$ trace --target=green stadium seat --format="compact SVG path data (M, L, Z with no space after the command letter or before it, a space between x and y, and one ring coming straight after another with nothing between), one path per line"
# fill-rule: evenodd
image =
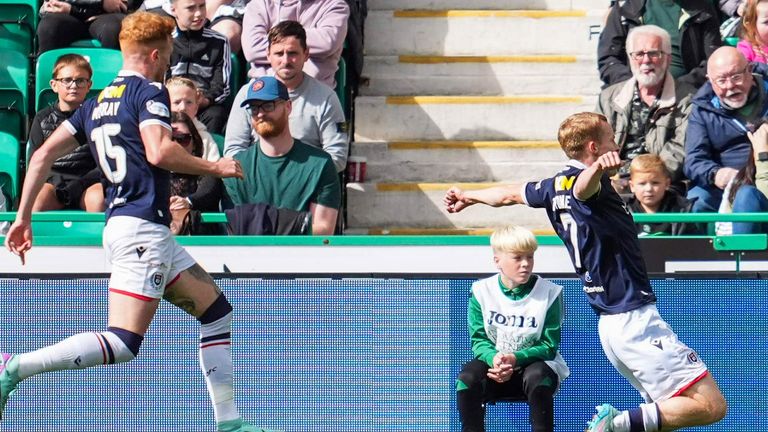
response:
M86 57L92 65L94 71L92 87L88 97L95 96L113 80L122 66L122 56L121 51L103 48L69 47L44 52L37 58L35 90L35 110L37 111L56 101L56 95L50 87L49 82L52 77L53 67L56 61L61 55L73 53Z
M20 184L18 164L19 158L19 141L13 136L6 133L0 132L0 188L8 199L9 209L14 208L16 200L20 191Z
M345 114L348 113L347 105L348 101L347 93L347 71L346 62L344 58L340 57L337 71L335 75L336 86L335 90L341 104L343 110Z
M219 150L220 155L224 156L224 148L225 138L224 136L219 134L211 133L212 138L213 138L216 143Z
M83 39L85 40L80 40L76 41L71 44L71 47L75 47L96 48L101 48L102 46L101 42L97 39Z
M26 137L27 123L28 91L27 87L29 75L29 67L28 58L23 54L10 50L0 50L0 65L4 65L0 70L0 132L7 132L15 137L17 141L24 141Z
M9 49L14 50L26 55L36 52L34 43L38 19L38 5L37 0L0 0L0 50Z

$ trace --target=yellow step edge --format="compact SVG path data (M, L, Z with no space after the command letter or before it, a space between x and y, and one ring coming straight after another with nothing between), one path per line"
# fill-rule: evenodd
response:
M390 105L417 105L440 104L509 104L532 103L583 103L583 98L579 96L386 96L386 103Z
M566 55L527 55L505 56L429 56L407 55L399 55L399 62L407 64L433 64L456 63L576 63L578 60L576 56Z
M471 235L484 236L489 235L495 230L492 228L371 228L367 230L369 235ZM536 235L555 235L554 230L548 229L533 229L532 232Z
M465 190L473 190L502 185L503 183L492 182L480 183L402 183L376 183L376 190L380 192L411 192L420 191L424 192L431 191L447 191L450 187L455 186L459 187Z
M539 148L560 148L558 141L398 141L387 143L389 150L405 150L450 149L475 149L488 148L492 149Z
M395 10L392 15L396 18L507 18L511 17L528 18L550 18L573 17L583 17L587 16L587 11L583 10Z

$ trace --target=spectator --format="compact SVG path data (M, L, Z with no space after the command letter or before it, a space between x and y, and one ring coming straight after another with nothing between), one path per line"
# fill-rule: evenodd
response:
M742 25L741 34L742 38L738 43L737 47L742 54L746 57L747 61L752 62L768 63L768 1L762 0L754 0L747 3L742 21Z
M211 20L211 28L216 31L224 35L229 40L231 51L235 53L240 53L241 49L241 45L243 18L248 0L210 0L206 2L207 17Z
M288 116L292 108L287 89L284 84L272 77L262 77L252 82L242 106L247 107L252 117L253 126L259 137L258 144L236 155L235 159L241 163L245 178L224 182L227 194L234 205L258 203L300 211L310 211L312 218L312 234L333 235L340 204L340 184L330 156L321 150L303 143L292 137L288 125Z
M213 133L221 134L226 124L226 110L225 103L230 91L231 55L228 41L223 35L206 27L205 0L173 0L171 7L176 19L177 26L173 33L174 45L168 77L182 76L194 81L199 91L199 111L197 115L202 123Z
M464 365L456 381L457 405L463 432L485 431L484 418L484 403L507 397L524 398L530 407L530 423L534 432L554 432L554 395L561 381L569 376L569 368L558 352L563 316L562 287L533 274L534 253L538 245L534 234L522 227L508 226L494 232L491 237L494 262L500 273L473 283L468 306L468 325L474 359ZM524 319L524 323L510 317Z
M87 0L44 0L40 9L40 19L37 30L39 54L54 49L67 47L76 41L86 39L97 39L103 48L120 49L118 36L123 18L141 3L137 0L105 0L101 1Z
M203 144L203 157L207 160L214 162L221 157L218 147L214 139L208 131L205 125L196 118L198 108L199 92L194 82L186 78L180 77L174 77L166 80L166 88L168 89L172 112L183 112L192 119L198 133L201 137Z
M713 51L722 44L719 28L720 23L717 12L710 1L704 0L681 0L677 2L670 2L655 0L628 0L616 4L612 7L598 42L598 63L601 80L608 86L632 78L625 47L626 36L631 28L644 24L654 24L666 30L671 36L670 66L669 71L688 92L692 93L705 82L706 61Z
M714 52L707 65L709 80L694 97L686 135L684 173L691 181L692 188L688 192L688 199L694 201L693 212L716 212L722 199L723 190L747 161L750 145L747 135L749 128L768 113L768 86L762 73L752 73L752 67L735 47L722 47Z
M172 173L171 178L171 189L170 206L171 210L188 208L205 212L218 212L222 193L222 184L221 179L214 177ZM172 112L171 118L172 134L172 140L178 143L189 153L197 157L203 157L203 145L201 137L197 131L191 118L185 112Z
M268 57L269 41L268 32L280 22L290 20L299 22L305 28L309 58L304 67L305 72L333 88L335 87L335 75L345 40L349 15L349 7L344 0L251 0L246 7L243 22L242 48L246 59L251 65L249 75L253 78L269 74L272 68Z
M194 210L200 212L218 212L223 190L222 179L212 176L184 174L171 172L171 193L169 207L172 214L177 211ZM195 127L192 118L182 111L171 113L172 140L180 145L189 153L197 157L203 157L203 142ZM201 232L192 232L192 234L217 234L222 232L213 225L204 224L200 226Z
M747 163L736 175L726 188L719 212L724 213L768 212L768 165L768 125L764 124L754 134L748 133L751 146ZM759 223L753 222L716 222L717 235L761 233L768 233L768 223L764 221Z
M341 172L345 169L349 148L349 139L343 110L335 92L302 70L308 55L306 34L302 26L294 21L283 21L271 29L268 35L268 58L276 78L284 84L288 89L292 104L291 114L289 120L293 137L307 144L324 150L331 156L337 172ZM249 113L241 107L252 82L242 87L235 98L227 125L224 154L231 156L250 147L255 139Z
M100 182L101 174L86 142L71 152L59 158L53 163L51 174L37 196L33 205L33 212L64 209L81 209L92 212L103 212L105 208L104 190ZM35 152L64 120L68 119L84 101L91 87L92 69L86 58L76 54L67 54L58 58L54 65L50 85L58 96L57 102L39 111L33 119L29 136L31 153Z
M626 46L633 77L604 89L600 95L596 111L607 118L615 133L614 139L619 147L619 153L624 163L614 184L618 192L623 194L628 192L626 181L629 175L629 165L636 156L647 153L657 154L661 157L678 189L684 193L685 187L682 183L682 167L685 153L684 144L688 115L690 111L691 95L676 95L676 85L669 71L671 46L669 34L658 26L646 25L633 28L628 34Z
M625 200L632 213L687 213L691 211L692 203L674 189L670 189L671 179L668 171L663 161L657 154L643 154L632 160L630 168L630 186L633 194ZM672 235L697 234L701 232L696 224L678 222L668 223L636 223L638 235Z

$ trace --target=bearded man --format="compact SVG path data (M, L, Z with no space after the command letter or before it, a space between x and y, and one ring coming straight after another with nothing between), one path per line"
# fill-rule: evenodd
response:
M688 198L694 201L693 212L716 212L722 199L723 191L741 168L745 167L752 147L747 135L768 114L768 88L765 65L750 65L742 54L733 47L721 47L712 54L707 65L708 82L694 96L685 144L686 156L684 167L685 175L690 178L692 187L688 193Z
M330 155L321 149L305 144L291 136L288 121L292 106L288 91L284 84L271 76L264 76L251 82L244 100L241 105L250 114L252 126L259 138L258 143L235 155L242 167L244 178L224 182L229 198L234 205L262 203L281 208L310 212L312 221L312 235L333 235L341 199L340 182Z
M629 165L636 156L648 153L660 155L670 175L673 187L684 195L683 173L684 143L688 118L691 107L691 96L677 89L673 78L669 71L671 46L670 35L663 29L654 25L646 25L633 28L628 34L626 47L633 77L608 87L601 92L596 110L607 118L614 131L614 137L623 163L612 182L619 193L628 193Z

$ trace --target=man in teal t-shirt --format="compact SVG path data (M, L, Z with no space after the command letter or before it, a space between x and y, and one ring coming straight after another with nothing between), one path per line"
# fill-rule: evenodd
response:
M288 127L288 117L291 111L291 103L286 86L274 78L266 76L253 81L241 106L249 110L253 127L259 136L258 145L251 146L248 150L238 153L235 157L241 164L245 178L224 182L226 190L233 204L262 203L277 207L310 212L312 217L312 234L333 235L341 201L340 183L333 163L329 155L321 149L315 148L293 138Z

